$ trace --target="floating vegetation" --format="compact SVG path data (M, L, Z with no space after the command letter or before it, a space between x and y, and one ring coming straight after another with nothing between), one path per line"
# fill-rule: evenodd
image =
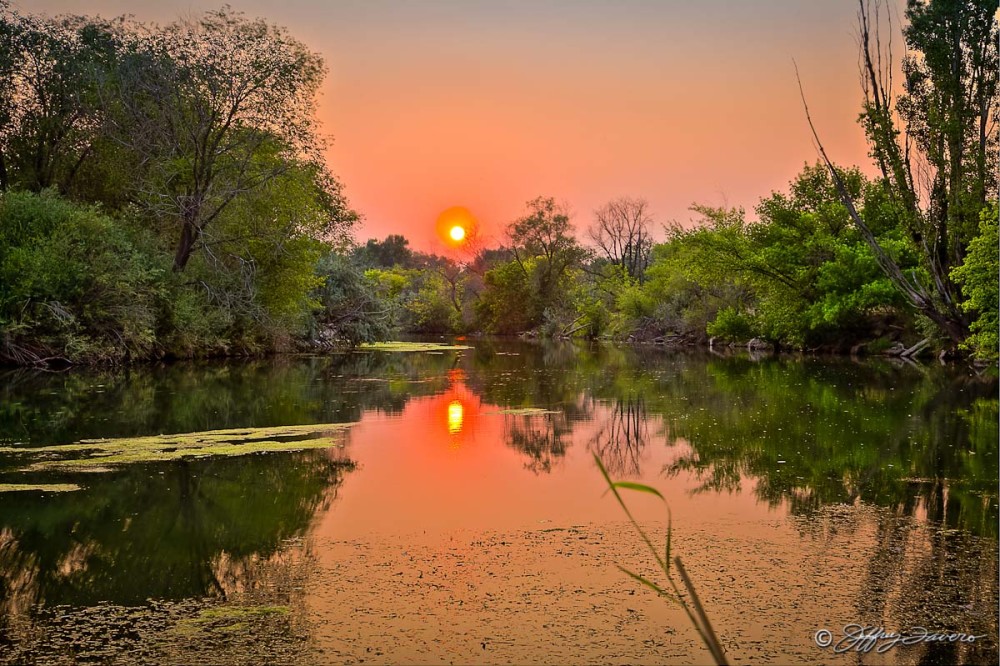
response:
M24 484L0 483L0 493L26 491L51 492L68 492L80 490L80 486L75 484L66 483L58 484Z
M102 472L121 465L174 460L189 457L236 456L267 452L295 451L308 449L331 448L342 444L345 431L351 427L353 423L340 423L219 430L180 434L111 439L90 439L67 445L31 448L19 447L0 447L0 453L44 457L19 471L79 471Z
M455 345L440 343L416 342L389 341L388 342L363 343L358 348L365 351L408 352L432 352L457 351L471 349L471 347L466 345Z
M287 596L286 586L292 581L282 581L277 589L255 591L254 596L238 602L218 605L210 598L187 598L179 600L151 600L147 604L123 606L102 602L92 606L40 605L29 613L13 615L6 634L11 640L0 653L0 664L64 664L71 663L136 665L145 664L211 664L221 666L234 666L246 664L274 664L313 663L302 658L308 648L306 634L295 626L293 617L297 608L284 605L251 605L257 600L266 604L275 597L258 595Z
M526 416L552 414L559 414L560 412L556 410L550 410L542 408L532 407L528 407L526 408L513 408L496 411L486 412L486 414L495 415L511 415Z
M202 609L196 616L179 620L172 630L177 633L188 635L214 632L219 633L239 632L251 629L258 621L271 617L289 616L290 610L288 606L242 606L224 605Z

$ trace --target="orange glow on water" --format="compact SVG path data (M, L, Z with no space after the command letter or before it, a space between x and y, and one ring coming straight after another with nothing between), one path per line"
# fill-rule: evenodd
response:
M458 400L453 400L448 406L448 413L447 417L449 434L455 435L461 432L463 423L464 409L462 402Z

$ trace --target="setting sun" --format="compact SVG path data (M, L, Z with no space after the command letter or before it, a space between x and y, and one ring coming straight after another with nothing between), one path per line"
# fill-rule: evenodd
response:
M455 248L466 246L476 238L478 223L476 219L466 207L456 206L447 209L439 215L436 224L437 233L439 238L448 245Z

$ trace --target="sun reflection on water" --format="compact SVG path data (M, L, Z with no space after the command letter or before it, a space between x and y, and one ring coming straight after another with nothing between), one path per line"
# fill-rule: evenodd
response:
M459 400L454 400L448 404L448 410L447 414L449 434L455 435L461 432L463 423L464 413L464 408L462 404Z

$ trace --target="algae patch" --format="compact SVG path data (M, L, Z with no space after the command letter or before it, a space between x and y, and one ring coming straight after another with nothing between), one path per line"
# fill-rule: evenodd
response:
M68 492L80 490L80 485L66 483L62 484L26 484L0 483L0 493L26 491L53 492Z
M390 341L386 342L364 343L359 345L359 349L365 351L408 352L431 352L456 351L471 349L471 346L436 343L413 342Z
M24 455L42 458L19 471L79 471L104 472L121 465L175 460L188 457L235 456L267 452L299 451L308 449L331 448L343 444L345 432L354 424L341 423L218 430L179 434L111 439L88 439L67 445L30 448L18 447L0 447L0 453Z
M224 605L201 610L196 616L179 620L172 631L176 633L189 636L209 633L222 634L249 630L258 622L267 618L288 616L291 612L288 606L232 606Z
M526 408L513 408L496 411L486 412L486 414L493 415L511 415L526 416L552 414L556 414L560 413L559 411L533 407L528 407Z

